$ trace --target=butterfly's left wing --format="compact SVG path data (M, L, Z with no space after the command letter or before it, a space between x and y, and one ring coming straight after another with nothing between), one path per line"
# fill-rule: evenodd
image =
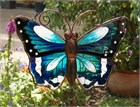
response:
M16 17L15 20L17 28L17 34L18 36L21 40L24 46L25 51L27 54L29 58L30 64L29 62L30 71L36 84L43 85L48 87L51 89L55 89L60 86L63 81L65 77L66 71L66 55L64 51L64 43L65 43L64 39L57 34L46 27L43 26L33 20L23 16L18 16L20 17Z
M119 43L124 36L124 35L126 32L126 30L127 18L123 17L120 17L116 18L106 22L92 30L80 38L78 42L79 47L78 45L77 65L77 77L79 81L85 88L89 88L93 86L104 86L107 82L109 75L111 71L111 64L112 58L114 55L117 49Z

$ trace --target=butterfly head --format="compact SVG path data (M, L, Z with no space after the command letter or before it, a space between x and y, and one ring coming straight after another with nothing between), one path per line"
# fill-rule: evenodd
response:
M66 32L64 35L65 39L67 40L74 39L72 40L77 40L78 36L78 33L76 32Z

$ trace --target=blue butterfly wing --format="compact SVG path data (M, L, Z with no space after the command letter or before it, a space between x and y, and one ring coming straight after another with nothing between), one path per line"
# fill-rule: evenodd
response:
M117 49L119 43L124 36L124 35L126 32L127 21L126 17L118 17L116 18L115 18L102 24L94 29L93 29L80 38L79 38L78 42L79 48L78 46L79 53L84 53L93 54L103 58L103 57L106 58L111 57L109 58L113 57L113 56Z
M59 52L63 52L64 50L64 45L65 41L58 35L52 31L45 27L41 25L36 22L25 17L17 17L15 20L17 27L17 32L18 36L21 40L23 42L26 53L31 57L37 57L52 53Z
M37 84L46 86L53 90L57 88L61 85L65 77L66 73L66 60L67 60L66 56L64 52L60 52L62 53L55 53L50 55L39 57L34 57L30 58L30 64L31 74L33 75L35 83L37 83Z
M126 32L127 20L127 18L123 17L118 17L116 18L106 22L99 26L94 29L91 30L83 36L78 40L78 47L77 64L77 77L80 83L87 89L92 87L93 86L102 86L106 85L109 75L111 71L112 65L111 67L111 62L114 55L115 54L118 47L118 45L124 36Z
M108 79L109 75L111 71L111 62L110 64L111 59L97 57L97 56L86 54L78 54L77 57L76 61L77 65L77 78L80 83L87 89L88 89L94 86L105 86Z
M45 27L41 25L36 22L25 17L16 17L15 20L17 28L17 34L18 36L21 40L24 46L25 51L29 57L30 65L30 71L34 79L35 83L40 84L38 85L43 85L47 86L52 89L56 89L61 83L64 80L66 72L66 56L64 52L64 45L65 41L58 35L52 31Z

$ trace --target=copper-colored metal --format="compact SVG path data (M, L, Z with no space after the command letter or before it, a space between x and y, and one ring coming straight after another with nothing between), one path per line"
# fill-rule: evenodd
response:
M70 23L69 21L68 21L66 16L63 15L57 11L52 9L48 9L42 12L38 15L40 24L44 25L41 20L41 17L47 12L52 12L56 13L62 17L65 21L67 24L69 28L69 31L72 32L73 32L73 29L75 25L80 18L82 16L89 13L96 13L96 11L94 10L88 10L78 15L73 24L71 28ZM48 16L48 21L45 25L49 24L50 23L50 19Z
M71 31L71 28L69 23L66 17L57 11L52 9L48 9L44 11L39 14L39 20L40 24L45 25L41 22L41 18L43 15L44 14L47 12L52 12L56 13L62 17L64 19L68 26L70 31ZM50 20L48 17L49 21L46 23L49 24Z
M94 10L88 10L84 12L77 16L77 18L75 20L73 25L71 29L72 29L72 32L75 25L80 18L82 16L88 13L96 13L96 11Z
M65 36L66 41L65 46L65 51L67 58L66 72L66 76L68 81L71 87L72 86L75 84L76 74L76 67L77 69L76 64L76 57L78 49L77 40L77 34L73 32L74 33L68 32L66 32L64 36Z

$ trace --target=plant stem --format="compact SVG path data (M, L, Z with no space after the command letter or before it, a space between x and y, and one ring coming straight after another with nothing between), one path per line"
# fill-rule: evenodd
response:
M9 92L10 93L6 93L8 94L8 100L7 98L8 102L7 100L8 104L10 102L12 102L12 98L10 94L11 90L10 92L10 86L9 88L10 82L10 71L9 73L10 69L10 54L11 46L12 36L13 35L9 34L8 42L8 46L7 50L8 58L7 64L6 67L7 65L6 70L6 75L7 81L6 79L7 83L7 88Z
M11 43L12 36L13 35L9 34L8 43L8 48L7 53L8 51L8 61L10 61L10 55Z

